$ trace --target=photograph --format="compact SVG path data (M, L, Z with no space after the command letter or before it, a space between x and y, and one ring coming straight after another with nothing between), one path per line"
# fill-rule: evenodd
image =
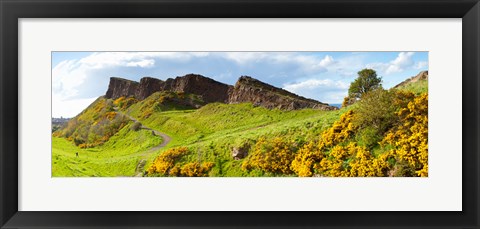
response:
M247 51L175 52L153 51L144 52L124 51L51 51L51 93L52 97L51 136L51 177L145 177L161 179L167 177L312 177L321 179L327 177L428 177L428 51L363 51L359 52L333 51Z

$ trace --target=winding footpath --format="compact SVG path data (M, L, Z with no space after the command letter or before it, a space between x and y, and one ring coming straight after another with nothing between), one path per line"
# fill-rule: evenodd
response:
M157 130L155 130L145 126L140 122L136 119L127 114L124 113L119 111L118 107L114 107L115 112L129 118L132 121L140 123L140 129L149 130L156 136L158 136L162 138L163 139L162 143L158 145L151 148L144 153L140 155L142 158L137 164L135 171L134 177L141 177L144 175L143 173L145 165L146 165L148 156L155 152L164 147L171 141L171 137L166 134L161 132Z

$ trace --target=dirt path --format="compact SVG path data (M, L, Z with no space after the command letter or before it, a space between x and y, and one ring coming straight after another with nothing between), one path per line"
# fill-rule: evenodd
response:
M113 109L118 113L127 117L132 121L140 123L140 129L148 130L152 131L153 134L162 138L163 139L162 143L156 146L151 148L147 151L139 156L143 157L142 158L138 163L135 170L135 174L134 177L142 177L143 175L144 168L147 162L147 157L151 154L162 148L168 144L171 140L171 137L157 130L155 130L145 126L140 122L136 119L127 114L124 113L119 111L117 107Z

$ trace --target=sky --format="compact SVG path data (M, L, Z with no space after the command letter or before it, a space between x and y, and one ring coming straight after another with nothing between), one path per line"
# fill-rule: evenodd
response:
M331 104L339 104L347 94L350 83L354 81L357 76L357 72L365 68L373 68L382 79L382 86L387 89L424 70L428 70L428 52L52 52L52 117L74 117L100 96L106 93L110 77L119 77L137 81L146 76L162 79L173 78L192 73L202 75L233 86L240 76L250 76L272 85L289 91L302 96Z

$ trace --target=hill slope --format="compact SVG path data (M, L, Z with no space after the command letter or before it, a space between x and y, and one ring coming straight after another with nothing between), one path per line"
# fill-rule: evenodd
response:
M111 93L121 97L115 98L100 97L64 127L53 133L52 150L52 176L133 176L144 170L151 176L312 176L424 176L428 174L425 158L428 149L426 144L428 101L428 83L427 79L411 80L389 91L380 90L351 106L339 110L305 109L276 109L282 102L275 103L279 97L289 104L300 101L313 103L305 106L328 105L306 99L247 77L242 77L238 86L229 88L230 95L239 95L228 98L235 103L205 102L205 96L177 91L154 91L142 100L128 94L138 92L139 85L126 81L121 84L132 84L126 88L138 87L134 90L117 90ZM416 145L410 145L405 136L415 136ZM155 86L151 79L149 84L144 83L144 91ZM379 123L385 128L381 132L371 128ZM268 100L256 101L261 95Z

